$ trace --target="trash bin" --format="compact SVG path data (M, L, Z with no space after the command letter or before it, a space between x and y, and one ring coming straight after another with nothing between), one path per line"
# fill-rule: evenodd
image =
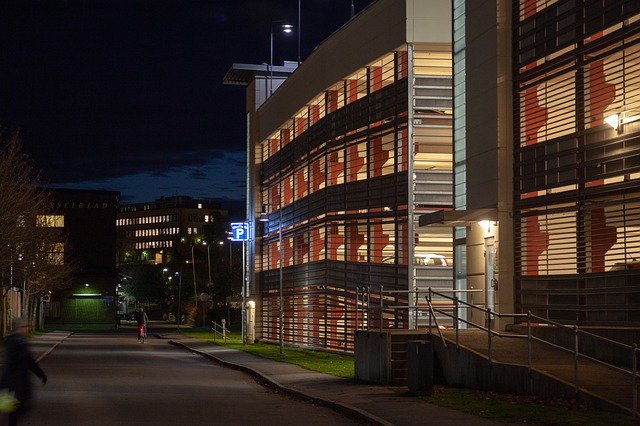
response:
M407 341L407 372L409 392L415 395L429 395L433 393L433 371L434 359L433 346L431 342L423 340Z

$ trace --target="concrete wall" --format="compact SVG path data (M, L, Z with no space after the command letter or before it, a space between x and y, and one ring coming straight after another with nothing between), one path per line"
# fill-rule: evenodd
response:
M493 233L497 259L496 278L498 282L498 290L495 294L495 311L503 313L515 313L513 238L513 179L512 92L510 3L506 1L479 0L466 2L466 113L467 209L497 208L498 214L498 227ZM486 235L479 226L475 225L469 229L468 246L468 288L485 289L484 256ZM502 329L513 321L509 319L496 319L496 327ZM474 303L483 304L487 298L474 294Z
M388 384L390 380L390 347L389 334L385 332L356 331L355 336L355 349L354 353L355 375L356 380L372 383L381 384Z
M612 364L629 368L632 368L632 353L631 349L605 341L596 337L581 333L579 333L578 347L581 354L585 354L599 360ZM572 351L574 350L575 342L574 332L571 329L546 326L537 326L532 328L532 334L537 337ZM631 346L635 343L640 342L640 329L622 328L606 328L590 327L584 330L590 333ZM522 325L513 327L514 331L523 334L527 334L527 327Z
M546 375L534 369L529 373L527 366L504 364L496 362L490 363L487 358L463 347L458 348L451 342L445 347L437 336L431 335L438 366L442 371L434 372L435 376L444 376L445 384L456 386L507 393L541 395L569 399L576 397L574 385ZM628 413L625 409L596 397L588 393L580 391L580 399L593 404L607 410Z

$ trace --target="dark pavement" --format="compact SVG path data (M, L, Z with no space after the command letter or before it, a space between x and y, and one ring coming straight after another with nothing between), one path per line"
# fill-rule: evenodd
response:
M267 425L298 425L302 424L325 426L359 424L358 420L330 408L291 397L273 389L265 388L242 372L214 364L201 356L172 346L165 340L150 337L144 344L138 343L133 329L117 332L102 332L54 333L30 339L32 352L40 358L40 364L50 378L44 387L34 379L35 405L20 424L56 426L69 425L173 425L177 424L198 425L242 425L256 423Z
M391 425L408 425L423 424L456 425L470 424L479 425L495 425L499 423L466 414L450 409L429 404L416 397L409 395L404 388L362 384L350 380L310 371L296 365L265 359L240 351L219 346L210 341L188 338L181 334L171 333L160 336L169 340L174 344L212 359L229 367L243 370L262 381L287 393L308 399L350 414L370 424Z
M269 387L312 403L329 407L348 415L359 423L389 425L404 425L427 424L452 425L473 424L478 426L500 424L442 407L429 404L416 397L408 395L405 388L360 384L353 381L310 371L295 365L265 359L240 351L221 347L210 341L189 338L174 331L154 329L152 324L149 332L157 331L164 340L151 337L149 343L157 344L170 343L215 361L212 365L212 369L219 368L216 363L246 372ZM41 358L66 339L69 333L50 333L31 339L32 354Z
M211 341L190 338L175 332L175 325L164 329L151 325L149 329L162 339L150 338L156 344L171 344L212 360L212 368L217 368L221 365L245 372L270 388L348 414L358 421L369 424L394 425L413 425L417 423L425 424L452 425L468 424L487 425L497 423L427 403L416 397L409 395L406 388L364 384L311 371L295 365L261 358L244 352L219 346ZM580 387L593 393L604 395L609 399L626 405L631 396L629 378L614 370L581 360L579 372ZM538 345L534 348L533 367L567 382L572 382L574 373L571 355L555 349ZM527 365L526 339L495 338L493 342L494 361ZM70 334L67 333L50 333L31 339L32 352L42 357L49 353ZM486 341L471 332L460 333L461 343L477 353L486 353Z

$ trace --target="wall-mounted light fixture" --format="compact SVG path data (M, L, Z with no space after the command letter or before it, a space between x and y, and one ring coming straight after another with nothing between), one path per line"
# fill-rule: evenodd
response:
M612 114L604 118L605 123L607 124L615 130L619 129L620 122L620 118L618 114Z
M484 229L487 234L490 233L492 224L492 222L488 220L483 220L479 222L480 226Z
M611 127L619 132L623 132L623 125L636 121L640 120L640 115L631 115L629 111L626 111L619 114L615 113L611 114L604 118L605 123Z

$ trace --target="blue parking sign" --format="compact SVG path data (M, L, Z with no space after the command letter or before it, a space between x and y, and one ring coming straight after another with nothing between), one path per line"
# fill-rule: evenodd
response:
M247 241L249 238L249 231L248 233L249 227L248 222L241 222L237 223L231 223L231 230L232 234L230 239L233 241Z

